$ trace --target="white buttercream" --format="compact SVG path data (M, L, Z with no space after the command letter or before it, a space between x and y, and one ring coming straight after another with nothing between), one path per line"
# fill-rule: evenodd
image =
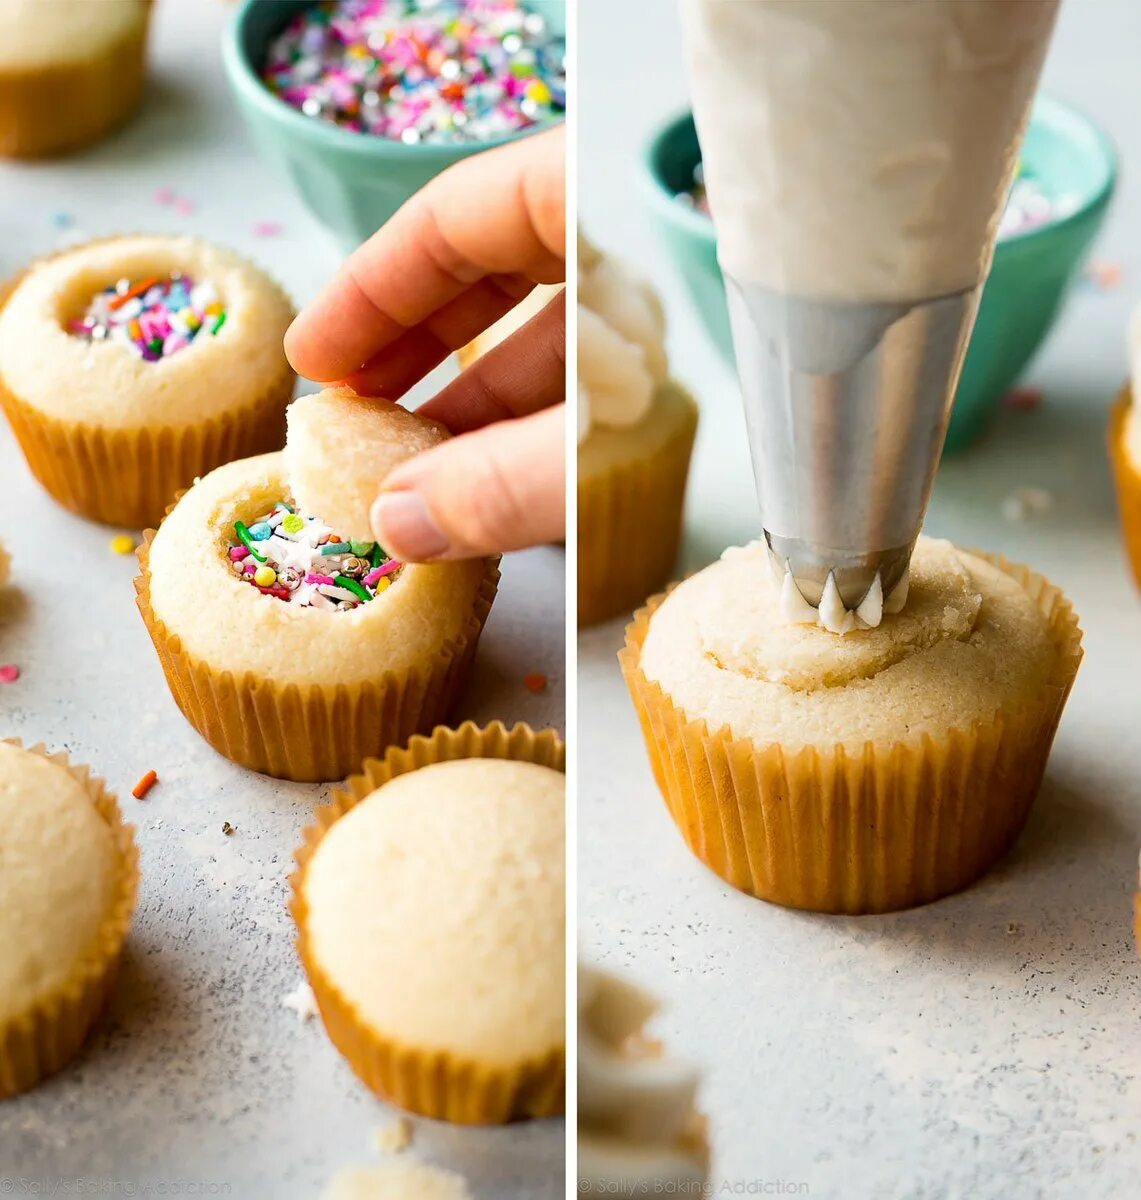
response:
M668 365L664 346L665 320L660 302L651 286L580 239L579 303L578 307L579 441L585 440L592 428L627 428L640 422L649 410L656 387L667 379Z
M893 615L902 611L908 595L908 576L907 571L888 595L884 597L881 576L877 572L865 596L855 610L848 610L841 596L833 574L829 574L823 590L819 606L814 608L804 597L797 586L791 571L786 569L780 580L782 617L787 621L796 624L817 624L832 633L845 634L858 630L878 627L884 615Z

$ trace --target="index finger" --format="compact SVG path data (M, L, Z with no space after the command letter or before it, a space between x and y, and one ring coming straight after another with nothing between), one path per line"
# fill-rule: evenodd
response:
M351 256L291 325L285 340L286 355L299 374L319 382L341 380L485 278L519 274L535 282L561 282L565 276L565 133L561 127L467 158L433 179ZM489 311L488 325L501 314Z

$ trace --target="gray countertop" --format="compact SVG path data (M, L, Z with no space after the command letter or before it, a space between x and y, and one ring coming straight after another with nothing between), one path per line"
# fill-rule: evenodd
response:
M16 586L0 602L0 660L21 667L19 682L0 686L0 734L61 747L108 779L139 835L144 883L111 1014L77 1063L30 1093L0 1105L0 1194L81 1194L122 1195L169 1194L311 1199L341 1167L377 1161L374 1134L397 1116L359 1085L314 1020L306 1024L281 1003L302 978L285 903L292 851L326 788L277 782L239 769L214 754L182 718L170 697L133 599L134 559L117 557L108 546L113 533L61 511L32 481L7 427L0 421L0 538L12 552ZM193 233L232 245L272 270L300 304L336 267L337 252L285 183L263 169L247 142L225 90L218 50L226 4L158 4L153 79L144 114L122 133L89 153L56 163L0 166L0 275L69 238L146 230ZM561 550L546 548L509 556L461 716L563 726L564 562ZM563 1194L564 1124L559 1120L477 1131L416 1120L412 1154L467 1174L478 1200L551 1200ZM161 780L143 803L130 798L131 786L151 767ZM154 198L163 186L190 200L193 211L179 212ZM532 696L521 681L532 670L548 674L549 690ZM254 224L280 222L280 237L256 238Z
M1037 411L1002 411L984 442L942 465L927 530L1027 561L1065 588L1081 613L1087 652L1029 828L1009 858L968 892L916 911L878 918L831 918L783 910L735 893L688 855L656 792L615 658L624 625L618 621L580 635L580 939L587 955L646 982L666 1003L656 1029L677 1052L702 1064L714 1156L715 1194L806 1194L815 1197L1003 1198L1136 1196L1141 1165L1141 1082L1138 1047L1141 971L1130 932L1141 822L1137 713L1141 710L1141 601L1126 574L1104 444L1109 403L1126 376L1125 326L1141 277L1141 234L1134 218L1141 196L1133 165L1141 160L1135 47L1141 43L1141 10L1124 0L1065 4L1043 85L1101 120L1119 145L1124 166L1119 195L1095 253L1121 263L1124 282L1115 290L1079 289L1026 379L1047 397ZM756 536L756 512L736 382L707 339L637 197L641 148L652 127L686 104L676 23L666 6L647 24L644 7L587 0L580 6L580 204L585 230L603 247L619 251L660 285L669 311L671 362L702 402L702 422L691 480L683 570L701 566L729 545ZM1054 496L1052 510L1015 523L1002 516L1003 500L1019 487L1044 487Z

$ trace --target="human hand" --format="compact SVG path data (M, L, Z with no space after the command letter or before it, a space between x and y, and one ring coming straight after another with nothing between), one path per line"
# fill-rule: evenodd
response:
M397 399L438 363L498 320L539 283L560 283L565 277L565 134L561 127L466 159L431 181L347 261L289 329L284 347L297 372L318 382L344 382L359 392ZM404 463L383 480L371 516L376 537L393 556L409 561L466 558L562 539L565 525L565 305L562 293L523 326L473 364L418 411L443 423L456 437Z

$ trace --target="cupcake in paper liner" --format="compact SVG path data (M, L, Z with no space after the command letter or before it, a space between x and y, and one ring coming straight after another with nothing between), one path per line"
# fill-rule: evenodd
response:
M388 401L360 398L342 388L300 398L290 410L290 454L275 453L231 463L208 474L183 495L157 530L145 532L137 599L176 702L189 721L215 749L241 766L300 782L341 780L367 758L445 720L467 678L499 582L498 559L409 565L390 558L380 544L354 537L367 523L367 503L394 462L446 436L441 428ZM338 518L351 522L353 535L327 521L324 514L298 505L293 476L308 499L339 504ZM352 457L342 452L339 435L306 436L318 418L355 434L359 442Z
M456 730L442 728L372 761L337 791L306 834L292 882L299 951L329 1037L365 1084L383 1099L425 1116L466 1124L490 1124L563 1112L565 1072L565 747L554 731L467 723Z
M130 827L123 824L113 795L85 768L71 766L65 754L49 754L41 745L26 750L16 740L0 741L0 821L4 850L0 861L0 1100L27 1090L74 1059L110 995L134 906L138 883L137 855Z
M1120 521L1127 558L1135 582L1141 589L1141 425L1133 399L1134 391L1127 387L1119 398L1112 411L1109 430L1109 448L1116 489Z
M646 1036L643 1028L658 1008L649 995L628 980L593 969L580 966L578 996L578 1194L639 1196L656 1194L701 1195L708 1178L709 1154L705 1120L694 1105L699 1078L696 1068L668 1054L663 1047Z
M669 378L664 344L665 316L654 291L580 238L578 333L578 624L589 625L629 612L667 582L674 569L680 545L685 489L699 410L688 392Z
M139 528L157 523L180 489L224 462L281 447L295 379L281 344L294 312L287 296L267 274L233 252L187 237L139 235L98 240L39 261L8 286L0 310L0 401L34 476L59 503L84 517L110 524Z
M840 635L785 619L763 544L737 549L637 612L620 657L658 785L690 849L727 882L759 897L794 907L848 913L888 911L930 901L971 884L1011 847L1022 829L1040 785L1052 740L1081 658L1081 634L1073 608L1059 590L1024 567L921 537L912 560L909 594L901 610L874 627Z
M6 0L0 7L0 157L36 158L78 150L95 143L123 123L139 107L144 91L147 36L152 0Z

